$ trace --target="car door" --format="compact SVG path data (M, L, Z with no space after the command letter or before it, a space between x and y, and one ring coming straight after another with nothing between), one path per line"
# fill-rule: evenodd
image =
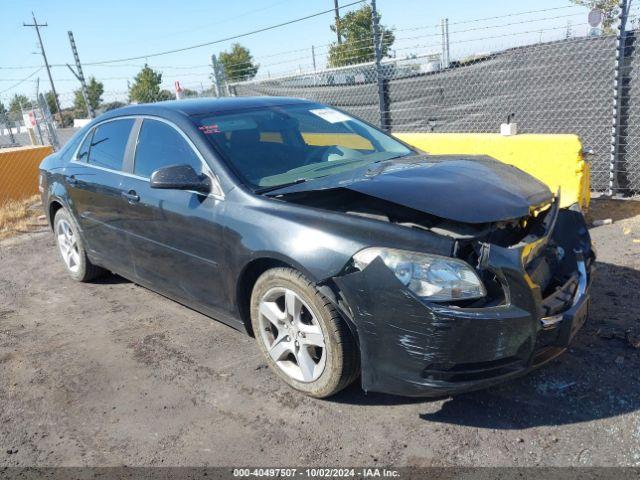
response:
M122 168L131 145L129 144L134 118L108 120L98 125L89 132L75 156L65 169L65 179L68 187L69 203L82 230L86 245L90 254L98 263L119 273L130 274L133 270L126 237L123 230L123 215L128 204L122 193Z
M184 164L192 166L197 173L210 176L213 184L217 186L217 180L196 148L177 126L163 120L145 117L139 127L131 175L124 179L123 190L130 198L125 228L128 235L134 262L136 277L143 283L158 291L199 309L215 314L223 301L221 297L222 288L221 267L223 226L219 223L224 205L221 195L200 193L192 191L157 189L150 188L149 178L154 171L165 166Z

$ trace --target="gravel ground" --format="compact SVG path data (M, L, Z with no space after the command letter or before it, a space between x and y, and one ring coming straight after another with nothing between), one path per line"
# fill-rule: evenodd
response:
M640 465L640 333L640 242L640 202L595 201L592 211L595 218L613 217L616 222L590 230L599 251L598 274L594 283L592 317L570 351L541 370L497 388L438 400L417 400L362 392L357 384L328 401L306 398L280 383L262 361L252 339L115 275L95 284L77 284L68 279L54 249L53 236L47 231L16 237L0 243L0 466L151 465L215 465L293 466L316 465L509 466Z

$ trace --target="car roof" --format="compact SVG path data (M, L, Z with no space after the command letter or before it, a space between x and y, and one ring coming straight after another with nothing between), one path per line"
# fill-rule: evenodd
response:
M233 97L211 98L200 98L165 101L147 104L136 104L116 109L106 112L105 116L112 117L126 115L142 115L146 114L153 115L179 114L190 116L205 114L212 114L254 108L298 104L312 104L316 103L305 99L289 97L280 97L261 96L257 97Z

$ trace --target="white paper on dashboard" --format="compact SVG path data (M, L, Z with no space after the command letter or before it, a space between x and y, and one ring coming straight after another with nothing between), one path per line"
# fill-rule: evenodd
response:
M330 123L336 123L343 122L351 120L351 117L340 112L332 109L326 108L321 109L314 109L310 110L310 112Z

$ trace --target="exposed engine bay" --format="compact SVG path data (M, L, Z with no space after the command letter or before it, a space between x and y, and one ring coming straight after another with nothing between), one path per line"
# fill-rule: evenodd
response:
M541 227L546 214L550 210L551 203L532 209L532 215L528 217L504 221L481 223L465 223L447 219L408 207L345 188L329 189L288 194L282 197L286 201L308 206L329 210L381 221L390 222L405 227L423 229L459 240L477 240L502 246L509 246L519 243L528 235L542 234Z
M335 188L291 193L279 196L281 200L298 204L342 213L379 221L389 222L405 228L424 230L454 239L453 256L464 260L476 268L488 290L487 298L471 302L461 302L460 306L469 307L478 307L503 304L506 300L503 286L493 271L483 268L482 256L487 254L491 245L507 248L514 247L533 242L548 235L553 229L557 214L554 200L530 208L530 214L526 217L493 222L475 223L466 223L444 218L346 188ZM565 248L555 239L556 235L551 234L543 248L530 257L523 266L534 282L540 286L543 297L554 294L559 288L574 280L571 276L574 272L574 263L563 262L565 255ZM570 300L570 291L566 300Z

